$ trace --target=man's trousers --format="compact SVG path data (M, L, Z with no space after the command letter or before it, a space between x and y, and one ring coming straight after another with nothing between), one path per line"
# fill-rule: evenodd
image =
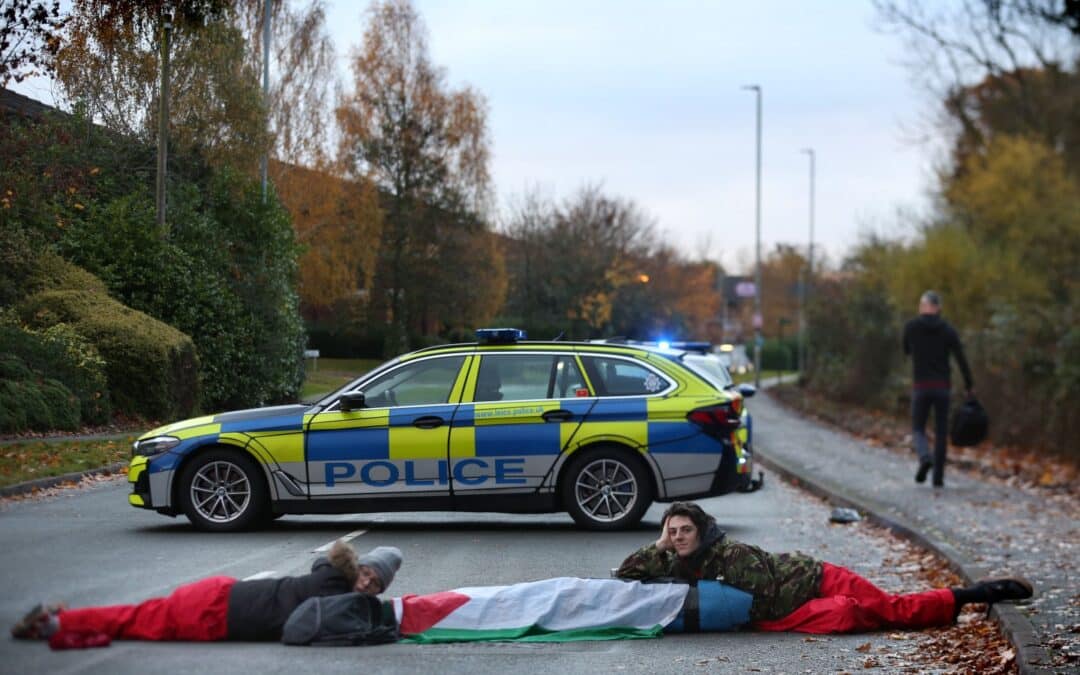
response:
M765 631L789 631L818 634L856 632L895 628L912 629L951 624L954 620L955 597L950 589L939 589L910 594L896 595L885 592L866 579L845 568L823 562L823 573L818 597L808 601L789 614L777 620L756 622L754 628Z

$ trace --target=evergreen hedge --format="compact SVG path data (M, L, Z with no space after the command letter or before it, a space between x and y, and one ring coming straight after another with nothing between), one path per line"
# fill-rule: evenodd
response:
M18 307L22 318L31 327L46 328L64 323L94 344L106 362L105 370L113 402L118 409L153 419L174 419L191 416L198 400L198 362L193 342L183 333L138 311L129 308L101 293L83 290L54 290L35 293Z

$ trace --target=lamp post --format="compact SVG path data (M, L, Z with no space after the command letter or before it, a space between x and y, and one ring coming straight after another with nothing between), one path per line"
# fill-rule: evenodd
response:
M762 335L761 331L763 322L761 297L762 293L761 260L761 169L762 162L761 155L762 127L762 88L758 85L746 85L742 89L754 91L756 95L756 198L755 221L755 312L754 319L755 339L754 352L755 386L760 388L761 352Z
M800 314L799 367L801 372L805 372L808 363L809 351L807 335L806 313L810 287L813 277L814 243L815 197L815 152L813 148L805 148L800 151L809 156L809 237L808 256L805 277L803 282L800 286Z
M264 101L269 107L269 64L271 33L271 0L265 0L263 15L263 82L262 82ZM263 204L267 201L268 159L269 146L264 151L260 164L262 198Z
M164 227L166 220L166 196L167 184L166 180L167 162L167 138L169 111L170 49L170 34L173 28L171 14L162 14L161 43L161 77L159 107L156 188L156 221L159 227Z

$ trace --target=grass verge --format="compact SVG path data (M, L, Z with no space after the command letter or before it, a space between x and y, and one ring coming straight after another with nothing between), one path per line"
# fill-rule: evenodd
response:
M31 480L99 468L120 461L126 461L130 456L131 445L137 434L121 439L85 441L34 441L0 445L0 488Z
M321 358L314 361L310 360L306 362L306 376L301 391L300 397L302 401L311 401L342 386L379 365L382 361L375 359L345 359Z

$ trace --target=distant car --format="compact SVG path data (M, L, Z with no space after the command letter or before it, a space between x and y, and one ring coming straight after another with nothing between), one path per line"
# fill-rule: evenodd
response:
M717 346L713 348L713 353L719 357L728 371L733 373L742 374L753 372L754 368L754 364L747 354L744 345L737 345L726 343Z
M428 510L490 511L519 513L568 511L579 525L592 529L620 529L638 522L651 502L711 496L752 487L753 460L743 399L754 390L734 387L716 356L632 345L528 341L515 329L478 330L478 342L427 348L395 358L314 404L271 407L199 417L154 429L135 441L129 473L131 505L173 516L183 513L201 530L230 531L256 526L277 515Z

